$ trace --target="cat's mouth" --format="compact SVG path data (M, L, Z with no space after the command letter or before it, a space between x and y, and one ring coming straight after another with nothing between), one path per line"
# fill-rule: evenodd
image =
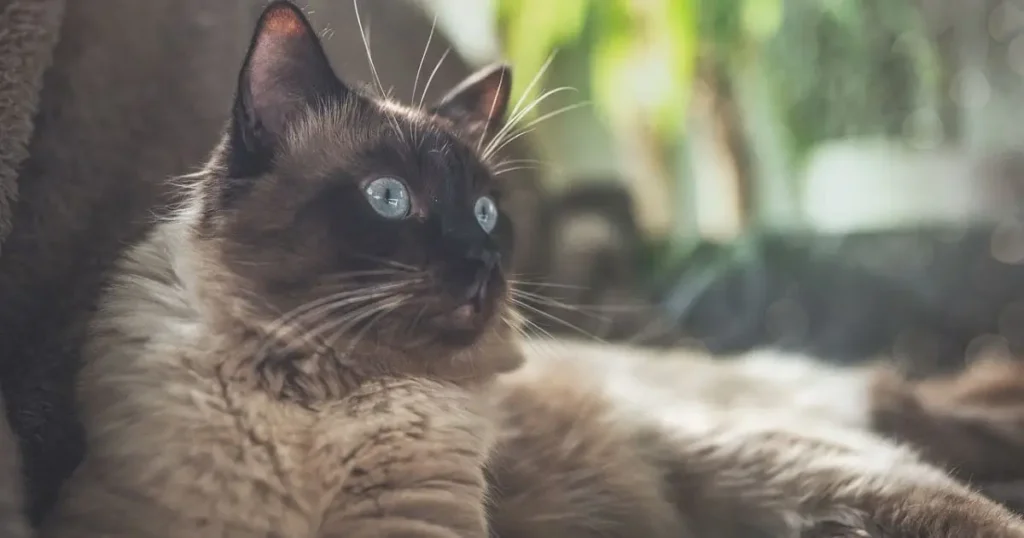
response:
M441 336L456 343L471 344L486 327L493 316L498 296L503 290L502 280L491 273L482 272L467 286L463 287L460 293L452 294L452 301L436 312L431 321L433 328L439 330Z

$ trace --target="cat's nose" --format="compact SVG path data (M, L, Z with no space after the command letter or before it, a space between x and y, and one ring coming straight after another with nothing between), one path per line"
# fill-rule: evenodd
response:
M488 249L473 249L467 255L467 260L473 263L480 265L480 269L488 273L494 270L500 262L500 254L496 251Z
M500 262L500 255L494 251L480 250L475 252L471 252L467 257L471 270L469 274L471 280L465 294L464 299L469 307L476 312L482 311L488 298L489 285Z

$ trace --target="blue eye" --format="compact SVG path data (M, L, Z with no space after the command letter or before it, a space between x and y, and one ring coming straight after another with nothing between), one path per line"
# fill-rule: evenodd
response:
M407 188L401 180L386 176L375 179L365 187L365 194L371 206L377 213L386 218L395 220L404 218L409 215L411 206L409 193Z
M478 222L485 232L490 233L496 226L498 218L498 210L496 204L493 199L487 196L483 196L477 199L474 208L475 215Z

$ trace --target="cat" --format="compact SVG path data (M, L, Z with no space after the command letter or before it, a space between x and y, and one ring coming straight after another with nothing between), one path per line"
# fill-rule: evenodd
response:
M42 4L66 4L53 62L46 73L28 159L17 171L17 200L11 215L0 208L0 221L13 220L12 232L0 245L0 378L11 424L22 446L26 491L31 518L36 525L54 503L57 490L80 460L85 447L73 404L74 382L87 320L94 310L105 278L126 244L138 242L151 228L151 213L161 214L172 192L164 178L194 171L218 141L236 84L226 73L238 70L254 25L265 6L265 0L99 0L79 1L49 0ZM377 29L371 42L374 64L382 79L406 96L420 71L416 93L430 103L471 73L472 68L416 0L358 0L362 22ZM302 4L317 13L318 31L334 35L323 42L329 57L351 80L370 80L371 73L350 0L307 0ZM504 166L503 186L515 187L501 199L506 212L525 215L516 221L515 237L529 239L534 226L537 173L531 168ZM531 163L528 134L502 150L502 159ZM21 28L25 21L7 8L5 20ZM528 245L517 245L516 251L529 258Z
M481 156L507 108L511 74L503 64L484 69L455 88L424 114L345 86L335 75L310 23L295 5L276 0L263 11L240 73L233 113L222 142L203 173L181 180L190 191L180 210L127 252L100 304L79 376L79 407L86 433L87 455L69 481L54 514L41 527L41 536L370 536L393 535L486 537L484 465L493 437L485 409L475 405L466 388L518 363L518 355L506 354L505 281L500 265L512 247L508 219L498 209L493 177Z
M354 90L337 79L307 19L293 4L277 0L262 13L240 74L232 118L205 171L180 180L185 194L179 211L125 252L91 326L77 393L89 448L40 531L40 537L396 536L482 538L628 536L718 538L747 536L1024 537L1024 522L901 448L854 429L788 411L772 412L754 406L696 405L678 397L684 389L648 361L636 366L622 348L576 346L538 355L547 342L520 343L502 263L511 250L510 224L493 193L486 150L508 133L505 117L511 72L502 64L480 71L423 111Z

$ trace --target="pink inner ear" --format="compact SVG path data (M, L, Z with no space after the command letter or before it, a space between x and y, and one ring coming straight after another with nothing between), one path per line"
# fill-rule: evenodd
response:
M271 10L265 15L262 37L286 38L290 36L296 36L303 35L305 31L304 26L297 13L290 8L284 6L280 6Z
M249 62L250 87L255 106L261 108L276 105L289 97L287 92L276 91L278 84L275 80L290 61L290 49L297 41L306 37L307 30L300 17L292 8L281 6L270 10L266 15Z

